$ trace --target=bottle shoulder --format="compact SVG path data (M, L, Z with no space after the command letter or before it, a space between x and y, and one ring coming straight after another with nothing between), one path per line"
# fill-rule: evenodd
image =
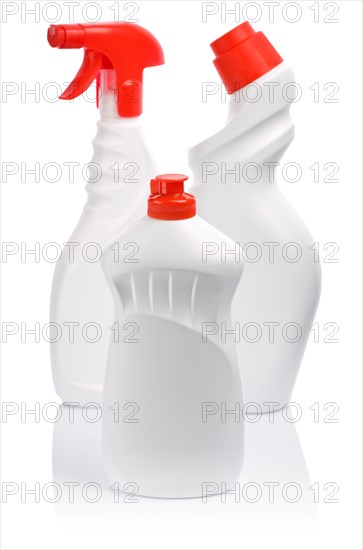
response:
M231 154L233 159L237 158L245 163L252 161L278 160L294 136L294 125L289 113L290 106L296 95L296 88L293 71L287 64L283 62L260 78L230 96L229 103L229 114L225 125L216 133L190 148L188 154L189 162L197 181L201 179L200 169L203 162L220 162L226 160L226 155ZM291 95L287 94L286 90L291 90Z
M156 219L145 216L108 243L104 248L102 256L103 269L114 275L128 272L161 270L190 271L197 273L204 273L213 274L217 277L232 277L239 278L243 269L242 252L239 245L209 223L198 216L184 220L175 220L169 221ZM133 250L132 261L122 261L121 256L125 257L125 252ZM119 253L119 262L115 262L115 250Z

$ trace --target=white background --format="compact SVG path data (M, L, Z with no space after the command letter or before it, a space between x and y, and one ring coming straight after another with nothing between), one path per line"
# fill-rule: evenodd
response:
M22 503L20 488L22 481L28 489L38 482L42 485L63 479L90 481L97 478L97 425L88 425L89 433L82 439L75 430L71 443L61 425L28 415L23 422L20 413L2 419L2 481L18 484L20 490L3 505L3 547L11 549L46 548L240 548L361 549L361 319L360 315L361 245L361 66L362 2L304 2L277 2L273 16L266 2L242 2L209 2L213 14L203 20L203 3L198 1L140 1L133 19L150 30L164 47L166 65L145 71L144 102L145 124L162 172L188 173L186 150L222 126L228 107L219 93L202 102L202 82L219 82L209 43L248 18L255 29L264 31L281 55L293 65L303 96L292 108L297 135L281 163L298 162L303 174L298 182L281 181L281 188L306 222L322 252L322 261L332 249L322 249L327 242L340 246L333 263L323 262L323 290L316 319L321 330L317 343L310 339L293 397L302 409L302 418L296 425L283 422L266 431L266 442L261 447L253 446L245 462L249 481L302 480L320 484L319 503L314 503L312 490L306 490L301 503L268 503L265 493L259 503L228 501L222 504L220 496L205 503L196 500L172 501L141 499L136 503L112 502L112 493L105 491L97 504L86 503L78 496L74 504L68 504L66 496L56 505L41 497L39 504L31 495ZM61 2L2 2L2 81L13 84L13 94L2 97L3 162L25 163L28 168L39 162L42 169L47 162L58 162L63 171L58 182L51 182L54 172L36 182L33 175L22 179L20 171L3 183L3 241L29 245L67 241L85 202L84 182L80 167L72 184L63 162L79 162L81 168L90 160L98 113L94 103L79 97L75 102L51 101L56 91L47 85L56 82L63 90L80 67L82 51L50 49L46 39L47 28L51 22L69 22L69 7ZM23 344L18 332L3 347L2 400L33 408L35 403L59 402L52 385L48 343L30 336ZM3 263L3 322L46 324L54 263L28 256L25 263L17 253ZM96 17L95 2L74 2L74 22L81 22ZM114 20L113 2L97 2L102 21ZM337 503L322 502L328 491L322 488L328 482L338 484ZM330 171L323 168L328 161L338 164L337 182L322 181ZM324 342L329 321L339 326L336 343ZM332 401L340 407L333 418L339 422L323 422L333 407L323 408ZM121 19L134 10L124 2L118 4ZM320 167L320 181L315 182L310 166L317 162ZM74 457L65 459L61 452L74 446ZM310 408L315 402L320 411L319 420ZM38 5L39 17L25 11ZM265 431L263 420L253 430ZM40 93L23 95L37 86ZM223 6L238 12L225 15ZM301 18L292 23L299 7ZM255 438L247 425L247 437ZM17 12L6 17L5 10Z

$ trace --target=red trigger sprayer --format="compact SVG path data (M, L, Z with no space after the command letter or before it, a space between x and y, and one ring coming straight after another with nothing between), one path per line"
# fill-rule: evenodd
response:
M132 117L139 116L142 112L142 81L144 68L160 65L164 63L164 56L160 44L150 32L136 24L128 23L98 23L96 24L85 24L51 25L48 30L48 41L51 46L63 49L84 48L84 57L82 65L75 78L62 94L59 99L73 99L81 95L97 78L97 98L99 98L100 88L100 73L104 70L114 70L114 75L109 76L105 85L106 90L114 89L120 117Z
M76 76L59 98L70 100L82 94L96 78L100 112L96 137L93 142L94 155L88 169L90 174L87 184L88 201L69 241L79 243L71 263L66 248L56 267L51 296L51 322L61 326L71 319L83 327L92 320L96 321L100 330L100 338L91 344L83 336L82 330L74 334L74 340L53 338L51 348L51 361L56 391L64 401L77 401L81 404L91 401L101 403L110 331L109 327L113 324L114 307L108 286L98 261L94 263L86 261L81 252L93 242L100 251L122 231L145 215L145 206L149 192L149 180L158 172L144 138L140 118L142 111L142 81L144 68L164 64L164 56L160 44L152 34L140 26L129 23L100 23L93 24L51 25L48 30L48 41L50 46L60 48L84 48L84 57L82 65Z

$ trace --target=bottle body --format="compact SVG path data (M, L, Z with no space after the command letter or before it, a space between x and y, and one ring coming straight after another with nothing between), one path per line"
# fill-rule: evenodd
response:
M232 305L232 323L228 329L234 330L243 387L245 403L256 402L263 412L268 412L269 408L265 403L274 402L277 410L289 402L308 339L320 295L320 264L315 262L313 240L305 226L282 195L277 187L270 187L268 182L263 189L259 189L254 193L236 184L229 186L229 200L221 201L220 184L195 186L192 190L198 201L200 215L217 227L240 245L244 252L245 264L244 277L237 289ZM231 204L237 205L235 215L231 211Z
M242 265L233 261L224 263L216 256L203 263L202 250L204 241L220 242L226 237L198 217L176 221L157 220L145 217L117 238L121 245L130 240L139 244L138 263L117 266L107 251L102 262L116 305L114 322L120 326L120 337L117 342L111 339L105 381L103 427L104 458L110 481L119 483L121 489L136 483L139 495L170 498L203 496L203 484L212 481L229 485L236 481L242 465L242 425L235 417L221 421L221 407L233 408L243 400L234 343L222 343L216 331L207 339L204 334L204 323L214 327L229 321L231 300L242 270Z
M294 80L292 71L283 63L253 83L261 92L260 101L248 104L232 95L229 118L226 127L216 135L191 150L190 161L195 183L191 190L198 202L199 214L239 244L243 250L245 261L245 274L236 292L232 307L232 327L236 332L237 350L241 372L245 403L256 402L263 412L268 412L269 406L263 403L274 402L276 410L289 402L305 349L319 299L321 281L320 266L315 257L313 239L302 221L279 190L275 180L275 167L293 137L293 124L289 115L289 103L282 98L281 90ZM271 101L269 84L275 82L276 97Z
M111 94L103 102L96 138L93 143L94 151L91 165L96 167L97 175L93 174L87 184L88 199L78 224L70 238L55 269L51 298L50 319L60 330L62 337L51 342L51 358L53 377L57 394L65 401L84 403L91 401L101 404L103 382L114 309L112 298L101 269L100 262L101 250L120 230L144 215L150 175L155 171L154 164L146 146L139 118L123 119L116 116L114 101Z

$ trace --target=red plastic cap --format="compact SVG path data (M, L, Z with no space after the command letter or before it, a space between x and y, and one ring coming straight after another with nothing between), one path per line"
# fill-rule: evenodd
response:
M116 77L115 82L115 90L118 106L118 114L122 117L132 117L139 116L142 112L142 89L143 69L165 63L162 49L159 43L151 33L138 25L131 23L97 23L95 24L81 24L51 25L48 30L48 42L53 47L62 48L84 48L84 56L83 63L75 78L59 98L64 99L73 99L83 93L99 75L100 71L104 69L114 69Z
M248 22L244 22L212 43L211 47L216 56L214 64L229 94L234 93L264 75L282 62L283 60L275 49L262 32L255 32L252 27Z
M178 220L190 218L196 215L196 201L194 196L184 192L184 183L188 178L188 176L177 174L166 174L157 176L151 180L151 194L148 200L148 215L154 218L166 220Z

